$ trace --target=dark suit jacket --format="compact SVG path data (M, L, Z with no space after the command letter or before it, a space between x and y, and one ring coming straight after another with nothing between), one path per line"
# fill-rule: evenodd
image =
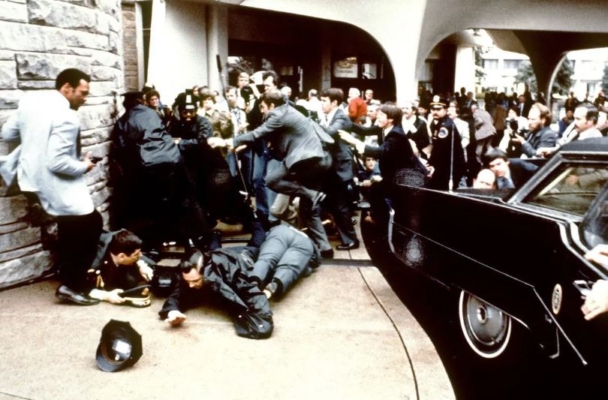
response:
M524 154L529 157L534 157L536 154L536 150L542 147L553 147L556 145L557 137L556 133L549 127L545 127L537 132L530 133L526 140L522 145L522 150Z
M522 159L514 158L509 160L509 164L511 175L511 179L517 189L524 185L531 176L538 170L538 166Z
M405 168L415 168L417 160L414 154L410 143L401 126L397 125L387 134L382 144L378 146L365 146L364 156L370 156L378 159L379 166L383 181L390 185L393 182L396 171Z
M284 105L272 109L268 114L263 124L254 130L236 137L234 140L234 147L244 144L251 144L260 139L264 139L268 140L273 156L279 160L284 161L287 168L291 168L294 164L300 161L316 157L320 159L324 157L324 154L320 140L314 131L310 120L304 116L294 108L285 103Z
M345 182L353 179L353 153L349 145L341 140L338 133L338 130L343 130L350 131L352 127L352 124L349 118L341 109L337 109L328 127L323 127L325 130L335 141L334 145L328 146L333 159L333 169L335 173L341 181Z
M425 121L424 121L417 115L414 124L416 131L414 132L406 132L406 136L410 139L414 141L418 150L420 155L426 158L422 150L431 144L429 133L429 129Z

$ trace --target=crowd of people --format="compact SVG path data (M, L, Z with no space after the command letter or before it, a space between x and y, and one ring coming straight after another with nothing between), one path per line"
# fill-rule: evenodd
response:
M321 260L335 257L323 220L330 219L340 241L335 251L355 250L361 245L354 226L357 208L362 210L365 221L386 228L395 184L404 183L449 191L464 187L487 189L512 189L522 185L538 167L526 159L551 157L565 143L604 135L597 125L603 105L569 102L558 132L552 130L552 112L540 101L534 102L528 94L517 96L517 103L502 94L486 99L484 108L464 88L454 96L422 93L419 98L399 104L375 100L373 91L350 88L346 97L342 88L309 89L305 98L294 98L290 87L281 84L279 75L271 70L263 72L257 86L246 72L241 72L234 86L226 86L221 93L206 86L194 86L179 94L171 105L161 103L161 94L149 83L141 91L124 93L124 113L115 124L108 165L113 193L110 232L102 232L102 218L94 208L84 177L98 161L88 152L81 159L77 110L87 99L90 77L80 70L68 69L58 75L54 94L28 94L1 130L4 140L21 140L21 146L13 153L13 176L2 175L10 181L16 174L21 190L35 195L36 201L58 221L58 264L61 283L55 296L80 305L92 305L102 301L148 307L155 260L144 255L171 241L185 248L173 290L159 314L172 326L185 322L185 310L199 297L200 289L207 288L225 300L239 335L252 338L269 338L273 328L269 299L283 296L298 278L309 275ZM238 222L252 235L245 246L222 248L222 238L216 224ZM41 100L50 105L42 114L37 106ZM296 209L297 218L287 217L287 211Z

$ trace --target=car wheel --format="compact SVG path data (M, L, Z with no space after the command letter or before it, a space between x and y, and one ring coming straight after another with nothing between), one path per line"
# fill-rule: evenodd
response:
M508 346L511 335L512 325L512 318L499 309L464 291L461 291L459 303L459 318L462 331L468 345L475 353L484 358L494 358L500 356Z

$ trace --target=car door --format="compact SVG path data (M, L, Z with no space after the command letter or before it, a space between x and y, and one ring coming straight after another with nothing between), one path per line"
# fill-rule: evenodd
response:
M597 279L606 279L606 269L585 260L583 255L596 245L608 242L608 165L602 158L573 154L562 157L557 167L534 187L511 202L518 207L530 210L534 210L540 214L554 214L556 220L561 220L560 228L563 247L557 250L557 263L551 266L553 270L535 284L538 293L548 309L565 344L570 344L581 361L592 364L596 360L604 360L608 352L604 338L608 329L608 317L604 315L600 316L593 321L586 321L581 311L584 296L580 289L592 285Z

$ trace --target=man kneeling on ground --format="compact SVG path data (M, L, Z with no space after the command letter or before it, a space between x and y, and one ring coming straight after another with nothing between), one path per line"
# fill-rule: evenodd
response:
M261 339L270 337L273 330L273 324L272 313L267 298L255 282L252 282L247 273L253 266L258 249L254 247L239 246L215 250L210 253L202 253L196 249L191 249L180 265L181 273L171 294L167 299L159 313L160 317L173 326L181 325L186 319L185 310L192 307L205 297L204 292L209 290L223 301L234 323L237 335L248 338Z
M90 297L114 304L120 304L138 307L145 307L151 304L149 289L146 283L152 279L153 271L149 264L151 260L142 258L142 240L127 229L114 232L103 232L99 239L97 255L89 272L95 281L95 288L90 291Z

